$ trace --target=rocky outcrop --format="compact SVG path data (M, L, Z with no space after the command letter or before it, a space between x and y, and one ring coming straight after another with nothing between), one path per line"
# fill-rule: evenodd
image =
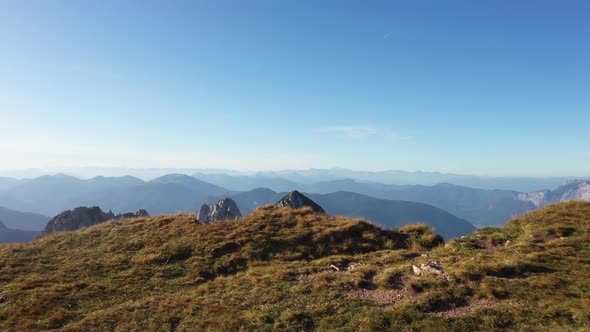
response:
M116 218L114 219L133 218L148 217L150 216L146 210L142 209L141 209L134 213L128 212L130 213L124 213L114 217Z
M449 276L446 272L444 272L440 262L436 261L430 261L424 264L421 264L421 266L412 265L412 268L415 275L421 276L427 273L432 273L440 275L447 281L451 280Z
M590 180L575 180L567 183L551 191L547 190L528 193L522 193L517 195L517 199L533 203L537 207L543 207L557 202L578 201L590 201Z
M231 219L236 219L242 217L241 213L236 203L232 199L228 198L224 198L219 201L214 205L208 204L203 204L200 209L198 215L198 221L202 223L211 223Z
M149 217L149 214L143 209L133 213L127 213L115 215L110 211L106 213L102 211L99 207L95 206L93 207L79 207L72 210L68 210L61 213L50 220L44 230L42 235L45 235L57 232L70 231L90 226L110 220L117 219L128 218Z
M298 209L304 207L311 207L314 212L321 213L325 213L324 209L316 203L304 195L297 191L292 191L276 203L275 206L281 208L287 208Z

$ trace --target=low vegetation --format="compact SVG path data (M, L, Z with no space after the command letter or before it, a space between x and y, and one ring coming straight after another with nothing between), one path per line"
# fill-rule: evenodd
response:
M166 331L204 330L306 331L310 330L389 331L490 330L590 330L590 203L561 203L514 219L502 228L484 228L467 237L443 244L442 239L424 225L409 226L396 230L384 230L366 222L312 213L309 209L293 210L264 207L241 219L206 225L197 223L193 215L182 215L116 220L72 232L53 234L27 244L0 245L0 330L14 331L37 330L79 331L84 330L109 331L151 330ZM412 266L438 261L448 279L437 273L414 274Z

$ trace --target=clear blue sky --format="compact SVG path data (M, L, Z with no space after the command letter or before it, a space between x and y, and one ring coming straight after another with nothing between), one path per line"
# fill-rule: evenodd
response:
M336 166L368 170L401 169L496 175L590 175L590 1L251 1L40 1L4 0L0 2L0 150L3 168L36 167L216 167L253 170Z

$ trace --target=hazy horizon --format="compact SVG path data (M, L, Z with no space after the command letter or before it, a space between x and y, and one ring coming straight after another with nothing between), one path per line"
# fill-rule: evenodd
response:
M274 175L278 177L285 174L294 173L306 173L316 171L340 171L376 174L395 172L411 174L433 174L445 176L464 176L468 177L518 179L583 179L590 178L590 175L583 174L565 175L541 175L535 176L523 174L505 175L471 174L444 172L425 170L403 170L395 169L373 170L352 169L341 167L317 168L287 169L276 169L242 170L238 169L185 167L157 168L87 167L61 168L39 168L5 169L0 168L0 177L9 177L19 179L33 178L46 175L56 175L60 174L72 176L84 179L88 179L99 176L110 177L132 176L145 180L149 180L163 175L172 174L181 174L192 175L197 173L208 174L222 174L238 176L251 176L260 175L267 176Z

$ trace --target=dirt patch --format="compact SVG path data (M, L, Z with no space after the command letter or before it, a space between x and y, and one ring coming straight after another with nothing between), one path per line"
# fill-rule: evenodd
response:
M370 301L378 304L387 306L412 297L414 296L413 292L405 285L409 283L408 278L403 277L396 280L394 288L388 289L382 288L358 289L348 292L348 295Z
M468 301L468 305L459 307L444 311L434 312L428 314L432 316L445 317L454 317L464 315L469 313L476 308L489 307L497 302L487 299L481 299L470 298Z
M379 288L377 289L361 289L350 292L349 291L349 295L367 300L383 305L390 305L405 299L409 296L404 290L388 289L383 289Z

